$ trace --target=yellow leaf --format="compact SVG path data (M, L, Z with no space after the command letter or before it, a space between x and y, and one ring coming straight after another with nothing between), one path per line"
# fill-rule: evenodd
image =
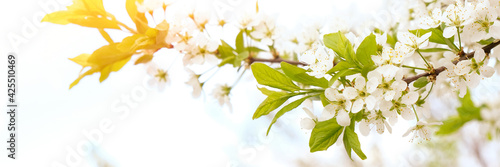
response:
M256 2L256 13L260 12L259 11L259 9L258 0Z
M46 15L42 20L42 22L49 22L57 24L62 24L64 25L70 23L76 24L81 26L99 28L103 28L120 29L118 23L113 15L105 11L102 0L74 0L72 5L67 7L67 10L54 12Z
M87 61L90 56L90 54L81 54L78 56L73 58L69 58L69 60L70 60L82 66L83 67L87 67L91 65L87 62Z
M146 54L142 56L135 61L134 65L140 64L143 63L147 63L151 61L153 57L153 55L151 54Z
M137 7L136 3L138 3L142 4L143 2L143 0L127 0L126 2L126 6L127 12L132 20L136 25L137 31L140 33L145 33L150 27L148 26L148 22L146 18L144 13L141 13L137 11Z
M120 70L130 59L131 57L125 59L114 63L107 66L100 70L101 74L100 79L99 77L100 82L102 82L108 78L111 72L115 72Z
M122 42L117 45L117 48L124 52L126 52L132 50L137 50L142 49L149 45L152 45L156 42L149 37L145 35L141 34L134 34L134 35L124 38Z
M107 45L100 48L93 52L92 55L88 58L88 62L94 65L100 66L101 67L105 67L105 66L132 56L134 52L128 51L122 51L116 47L120 44L118 43L112 43L114 44Z
M79 76L76 80L71 83L69 89L70 89L79 83L80 80L84 77L88 75L94 74L94 73L98 72L98 69L94 68L91 68L91 69L87 71L83 74L79 75Z
M168 34L168 31L170 27L168 26L170 26L165 20L163 21L159 24L156 27L156 28L158 31L156 38L156 43L159 44L165 44L165 40Z
M114 43L114 42L109 35L104 29L100 28L98 29L101 34L106 41L110 44Z
M71 23L67 20L73 16L71 16L72 12L64 11L58 11L46 15L42 20L42 22L49 22L57 24L65 25Z
M86 18L68 18L67 20L72 23L75 24L86 27L99 28L105 28L116 29L120 29L119 25L118 27L118 22L114 20L109 20L106 18L88 17L84 17Z

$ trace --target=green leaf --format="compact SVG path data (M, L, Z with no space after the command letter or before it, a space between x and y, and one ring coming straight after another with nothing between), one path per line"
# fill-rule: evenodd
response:
M394 47L397 41L397 35L398 34L394 33L391 35L387 34L387 43L391 45L391 47L395 48Z
M311 97L312 96L307 96L290 103L291 104L285 106L280 110L277 113L273 119L271 123L268 128L266 135L268 135L270 130L272 126L277 120L279 118L287 112L292 110L296 108L306 100L306 99Z
M362 72L358 69L346 69L342 70L333 75L333 77L331 78L329 82L329 86L333 85L334 82L341 77L347 76L359 73Z
M447 45L453 50L458 51L460 50L453 44L454 38L454 37L449 38L445 38L443 35L443 31L441 29L437 28L431 28L427 30L422 29L412 30L410 32L420 37L420 36L425 34L429 32L433 32L432 33L429 39L430 42Z
M458 116L459 117L453 117L443 122L443 124L440 128L436 133L436 134L443 135L450 134L455 132L460 129L463 125L469 121L476 119L477 120L481 120L481 117L480 112L481 108L475 106L471 98L470 92L468 89L466 94L463 98L459 98L460 103L461 101L461 106L457 108Z
M427 49L419 49L420 52L438 52L451 51L451 50L444 48L429 48Z
M234 64L234 63L236 56L234 52L234 49L228 44L225 41L221 40L221 44L218 49L219 52L221 56L222 60L221 62L218 66L220 67L226 64Z
M287 92L280 91L276 91L270 90L264 87L260 87L260 89L258 86L258 88L261 92L263 94L267 96L284 96L288 94Z
M259 84L268 86L288 91L294 91L301 90L299 89L301 88L294 84L292 80L285 75L266 65L262 63L253 63L251 66L252 71L254 76Z
M353 68L357 68L357 66L355 64L349 63L345 61L340 61L342 62L337 63L334 67L327 72L327 74L329 74L334 73L334 72L343 70Z
M284 96L279 98L270 97L266 98L258 107L255 112L252 118L252 119L256 119L264 115L266 115L268 114L279 107L280 106L290 98L293 96Z
M221 58L234 57L236 56L234 52L234 50L230 45L225 42L226 41L221 40L221 44L218 49L219 53L220 51L221 57Z
M480 120L481 119L480 112L481 108L475 106L471 98L470 92L468 89L466 94L463 98L459 98L460 103L461 101L461 106L457 108L457 111L460 117L463 119L469 120L476 119Z
M228 57L224 58L218 66L221 67L227 64L231 64L234 63L235 57L236 56L232 57Z
M494 42L495 38L491 37L491 38L480 40L478 43L482 45L488 45Z
M439 129L436 133L436 135L445 135L453 133L460 129L467 121L464 120L459 117L453 117L448 119L444 121L443 120L443 125L441 125Z
M290 78L295 81L308 85L312 85L324 88L328 88L328 81L324 78L318 78L311 76L307 74L307 70L301 68L287 63L285 62L281 62L281 67L284 73Z
M371 71L377 68L376 67L375 65L374 65L370 65L372 66L365 66L361 69L361 73L363 77L367 78L367 74Z
M330 102L327 98L326 99L325 93L321 93L320 95L320 99L322 103L323 106L325 106L331 103Z
M426 77L422 77L418 79L414 82L413 81L413 86L416 88L421 88L426 86L429 82L427 78Z
M334 33L332 33L324 35L323 41L326 47L332 49L335 53L336 51L337 55L348 62L355 63L353 56L354 56L354 51L352 45L342 32L338 31L340 32Z
M337 141L337 140L341 134L344 128L337 123L336 118L332 118L332 119L317 123L311 133L311 136L309 141L310 151L311 152L321 151L326 150Z
M233 63L233 67L237 67L241 66L243 60L249 57L249 53L248 51L244 51L239 53L238 54L235 58Z
M247 50L250 52L260 52L264 51L264 50L257 47L249 46L251 47L247 47Z
M291 94L286 92L278 91L274 91L264 88L259 88L260 91L264 94L268 96L258 107L255 112L252 119L256 119L264 115L268 114L280 106L290 98L296 95L297 94Z
M362 152L359 140L357 134L355 133L353 128L350 127L352 126L348 126L345 128L343 140L344 141L344 145L348 155L352 160L351 154L351 150L352 150L363 160L365 160L367 158L365 154Z
M236 43L236 50L239 54L240 53L244 51L244 41L243 36L244 30L241 30L238 34L236 38L235 45Z
M371 59L371 55L377 55L377 49L376 36L373 34L371 34L365 38L361 43L358 48L356 52L356 57L359 62L364 66L373 66L374 64L373 60Z

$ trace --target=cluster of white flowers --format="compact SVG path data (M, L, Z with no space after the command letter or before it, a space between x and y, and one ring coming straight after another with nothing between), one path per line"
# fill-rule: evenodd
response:
M299 57L300 61L308 64L308 68L312 71L308 74L319 78L324 77L328 70L330 70L334 65L334 57L335 55L332 50L320 45L315 45L312 50L307 51Z
M443 37L449 38L461 32L464 38L474 42L492 37L499 38L500 24L497 19L499 11L498 8L498 0L478 0L477 3L468 2L464 2L457 0L456 3L450 4L443 11L440 5L437 6L432 10L428 16L421 17L419 24L420 27L425 29L438 27L443 23L447 26L443 32Z
M446 70L442 74L437 77L438 80L451 80L451 82L455 91L459 91L459 97L464 97L467 91L467 88L473 88L477 87L482 79L491 77L495 73L495 69L493 67L487 66L489 58L487 60L484 50L480 49L476 49L475 53L473 58L467 60L463 60L454 65L451 61L456 58L452 53L448 53L445 59L444 57Z
M401 72L397 72L381 74L378 69L368 73L368 80L361 76L356 77L347 85L353 85L344 87L338 85L338 84L326 89L325 95L330 102L324 109L319 121L328 120L335 116L339 125L348 126L351 124L351 115L363 111L364 118L360 123L359 128L363 135L368 135L371 123L375 126L378 133L383 133L386 127L391 132L391 126L387 123L387 119L393 126L397 121L400 114L405 120L412 120L416 118L413 110L413 106L419 98L419 93L411 90L407 90L407 84L402 79Z

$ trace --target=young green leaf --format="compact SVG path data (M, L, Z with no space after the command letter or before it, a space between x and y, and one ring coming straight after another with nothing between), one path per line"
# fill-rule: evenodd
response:
M352 150L363 160L365 160L367 158L365 154L362 152L359 140L357 134L355 133L353 128L350 127L352 126L348 126L345 128L343 140L344 141L344 145L348 155L352 160L351 154L351 150Z
M494 42L495 38L491 37L491 38L480 40L478 43L482 45L488 45Z
M267 89L268 88L260 87L262 88L258 88L264 95L268 96L258 107L255 112L252 119L256 119L264 115L268 114L280 106L290 98L294 96L295 96L295 94L291 94L287 92L279 91L275 91Z
M376 38L374 34L371 34L365 38L361 43L358 48L356 52L356 57L359 62L364 66L373 66L374 64L373 60L371 59L371 55L376 55L377 53L377 47Z
M294 91L301 90L299 89L301 88L294 84L292 80L285 75L266 65L262 63L253 63L251 66L252 71L254 75L254 76L259 84L268 86L288 91Z
M429 42L430 42L447 45L453 50L458 51L460 50L455 46L456 45L452 42L454 41L454 37L449 38L445 38L443 35L443 31L441 29L437 28L433 28L426 30L422 29L412 30L410 32L420 37L420 36L425 34L429 32L432 32L431 36L429 38Z
M248 51L244 51L239 53L238 54L235 58L233 63L233 67L237 67L241 66L243 60L249 57L249 53Z
M258 107L255 112L252 118L252 119L256 119L264 115L266 115L268 114L279 107L280 106L290 98L293 97L290 95L284 95L286 96L281 96L277 97L271 96L267 97Z
M291 104L285 106L280 110L277 113L273 119L271 123L268 128L266 135L268 135L270 130L272 126L277 120L279 118L287 112L292 110L296 108L306 100L306 99L311 97L312 96L307 96L290 103Z
M462 119L470 120L475 119L481 119L480 111L481 109L480 107L476 107L473 102L471 98L470 92L468 89L466 94L463 98L459 98L460 103L461 101L461 106L457 108L457 111L459 115Z
M327 72L327 74L329 74L333 73L337 71L345 70L346 69L357 68L357 66L355 64L349 63L345 61L340 61L342 62L337 63L334 67Z
M281 62L281 67L284 73L290 78L295 81L308 85L312 85L324 88L328 88L328 81L324 78L318 78L308 75L306 70L296 66L289 64L285 62Z
M421 88L426 86L429 82L427 78L426 77L422 77L418 79L413 83L413 86L416 88Z
M354 63L355 63L353 56L354 56L354 51L352 45L342 32L338 31L340 32L334 33L332 33L324 35L323 41L326 47L330 48L331 49L335 52L343 59L349 62Z
M239 54L240 53L244 51L244 41L243 36L244 30L241 30L238 34L236 38L235 45L236 43L236 50Z
M326 97L324 93L321 93L320 95L320 99L322 103L323 106L325 106L329 104L330 104L330 102Z
M443 120L443 125L441 125L439 129L436 133L436 135L446 135L451 134L455 132L461 128L467 121L462 119L463 118L457 117L453 117L448 119L444 121Z
M338 124L335 117L331 119L326 121L320 122L317 123L311 133L310 142L309 140L310 152L312 152L321 151L326 150L337 141L337 140L341 134L344 128L343 126L338 125Z
M333 85L334 82L338 79L342 77L351 75L356 74L361 72L361 70L357 69L346 69L342 70L334 74L332 78L331 78L329 82L329 86Z

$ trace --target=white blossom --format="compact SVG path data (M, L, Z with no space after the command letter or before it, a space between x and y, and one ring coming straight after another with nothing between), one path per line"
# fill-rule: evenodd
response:
M412 142L415 139L419 137L422 139L429 141L431 138L432 132L429 127L429 126L436 125L443 125L441 124L443 123L439 122L428 123L424 121L421 121L417 122L416 126L409 128L405 134L403 134L403 137L405 137L409 135L409 134L413 132L414 135L413 136L410 141Z
M218 47L218 43L217 42L210 39L203 34L200 34L196 36L194 40L191 40L189 44L190 48L186 49L186 54L183 59L184 64L186 65L193 64L202 64L206 62L213 64L215 64L216 63L218 59L215 55L215 51L216 51Z
M441 19L448 26L444 29L443 34L443 36L447 38L451 37L457 33L457 27L464 26L468 24L472 23L472 17L471 17L473 9L472 5L469 3L466 3L465 7L464 5L461 1L457 1L457 2L458 3L449 5L445 10Z
M303 107L304 112L308 115L308 117L302 118L300 122L301 127L304 129L309 130L313 129L318 119L312 112L311 110L312 108L312 101L309 99L308 99L304 102L305 106L306 107Z
M365 78L361 76L359 76L355 78L354 83L354 87L348 87L344 88L343 94L346 99L354 101L352 107L353 108L347 109L354 113L356 113L362 110L364 105L366 104L366 108L371 111L375 106L377 101L376 97L370 94L370 93L374 93L375 89L372 89L368 92L367 87L374 88L379 83L377 82L369 82L367 83Z
M195 74L193 71L187 68L186 69L187 74L188 72L189 77L188 81L185 83L191 86L193 88L192 95L194 98L198 98L201 94L202 90L202 85L204 85L200 83L199 80L200 75Z
M158 67L159 66L154 63L149 62L147 66L147 73L152 77L148 80L148 84L151 86L155 86L161 91L163 91L165 89L166 85L170 83L170 79L169 79L167 70L162 69Z
M230 103L230 97L229 99L230 92L232 88L226 84L225 85L217 84L215 88L212 93L212 96L216 99L218 100L220 106L226 105L225 104L229 106L230 110L232 110L232 107Z
M432 32L427 32L429 33L424 34L420 37L417 37L416 35L409 32L399 32L397 35L398 40L406 47L409 48L409 52L405 55L409 56L413 55L414 51L421 48L427 47L427 46L429 42L429 38L432 34Z
M256 26L255 27L254 31L251 32L250 35L255 38L261 40L261 43L267 45L272 45L274 40L276 40L278 36L278 31L276 25L275 20L268 17L264 17L260 23Z
M332 67L333 69L334 54L332 50L327 48L323 46L318 46L312 50L307 51L299 57L299 61L303 62L308 64L308 66L312 71L307 73L318 78L319 78L323 77Z
M441 23L442 12L440 8L435 8L432 12L430 16L426 16L422 18L421 19L419 25L421 28L425 29L434 28L440 25Z

